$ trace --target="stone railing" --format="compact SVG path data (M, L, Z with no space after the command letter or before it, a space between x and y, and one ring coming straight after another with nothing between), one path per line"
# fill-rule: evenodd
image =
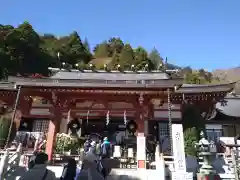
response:
M0 165L0 179L2 179L6 178L7 175L9 171L10 171L14 168L18 167L19 163L20 163L20 159L22 152L22 144L19 144L19 145L16 151L14 152L10 152L10 149L6 149L4 152L3 156L1 156Z

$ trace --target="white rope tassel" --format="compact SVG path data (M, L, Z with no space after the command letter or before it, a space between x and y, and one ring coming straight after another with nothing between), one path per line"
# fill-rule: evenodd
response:
M109 110L106 115L106 125L108 125L110 121L109 116Z
M67 122L69 123L71 120L71 108L68 112Z
M127 125L127 120L126 113L126 109L124 112L124 124Z

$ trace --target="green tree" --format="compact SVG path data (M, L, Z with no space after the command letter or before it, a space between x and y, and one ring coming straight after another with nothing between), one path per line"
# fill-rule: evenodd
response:
M119 38L113 37L114 38L110 38L108 41L109 50L108 48L109 54L111 56L113 56L114 53L121 53L121 52L123 49L124 45L123 41Z
M81 39L76 31L70 35L69 40L66 45L66 47L68 51L68 62L69 64L74 66L75 64L80 62L83 61L84 63L88 63L91 59L90 59L91 57L89 52L85 47L82 42Z
M163 60L159 53L155 48L149 53L141 46L133 51L130 44L124 44L120 37L113 37L106 41L97 45L93 49L94 55L92 55L87 38L83 43L77 32L74 32L68 35L57 37L53 34L47 34L39 35L28 22L24 22L24 23L15 28L10 25L0 25L0 79L7 79L7 75L14 75L18 74L23 75L29 75L37 73L47 75L49 66L54 67L61 67L64 61L66 64L65 68L72 68L77 64L81 64L81 67L88 67L88 63L92 60L93 57L99 59L100 65L96 65L96 68L101 67L106 63L115 67L116 64L121 64L123 69L129 69L132 64L134 64L136 70L150 70L157 69ZM211 73L200 69L199 71L193 72L190 67L182 69L181 73L184 77L186 83L196 84L211 83L218 80L214 76L213 78ZM180 67L168 63L166 57L166 61L164 64L164 69L175 69ZM56 55L60 53L60 57Z
M191 73L189 73L185 74L185 78L184 79L185 83L190 84L205 84L206 82L206 81L203 77L199 76L199 74L195 72Z
M130 44L125 44L123 48L119 58L119 62L118 62L121 66L121 67L125 69L129 69L130 68L133 63L134 65L134 52Z
M150 59L148 58L148 54L146 50L142 47L137 47L139 48L136 48L134 52L135 56L135 63L134 63L137 70L150 70L154 69L154 66Z
M185 145L185 150L188 155L192 155L195 156L196 154L196 150L194 146L193 145L197 142L199 141L200 136L200 132L205 130L205 124L206 120L202 117L200 109L196 106L197 105L187 103L183 105L182 121L184 133Z
M98 45L94 48L94 54L95 58L100 58L109 57L109 47L107 43L108 42L104 42Z
M10 133L9 139L8 143L12 142L12 141L16 135L16 123L15 121L13 122L11 130L10 131L11 119L11 114L7 113L3 113L5 114L1 114L0 119L0 147L4 147L6 145L8 138L8 134Z
M205 129L205 121L202 116L201 113L200 109L195 105L193 104L184 104L183 108L182 119L183 127L184 131L189 128L196 127L199 135L201 133L199 132Z
M46 68L44 63L42 63L39 57L40 53L40 40L39 36L28 22L24 22L24 23L20 25L16 28L9 31L9 32L5 37L5 45L7 50L6 50L9 55L10 59L7 64L8 68L11 73L17 73L17 72L22 74L29 73L38 73L42 72L43 69L48 69Z
M112 56L112 60L110 64L111 64L112 68L112 69L116 69L116 64L117 66L120 62L120 53L119 53L116 51L115 51Z
M148 57L149 59L152 63L154 67L154 69L161 69L163 66L163 59L160 55L160 54L156 48L155 48L149 53Z
M86 37L83 44L85 48L88 52L91 52L91 49L87 38Z
M198 133L197 129L194 127L190 128L189 128L184 131L184 141L185 149L185 153L190 156L195 156L197 155L197 151L194 145L199 141L198 136L199 136Z

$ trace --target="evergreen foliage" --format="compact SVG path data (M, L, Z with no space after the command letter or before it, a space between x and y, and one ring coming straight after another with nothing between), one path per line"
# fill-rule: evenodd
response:
M93 48L93 53L91 50L89 41L85 37L83 41L77 31L75 31L66 36L58 37L52 34L47 34L39 35L28 22L25 22L16 27L9 25L0 25L0 79L7 80L8 75L19 75L26 76L34 74L40 74L44 76L49 75L48 67L61 68L65 62L64 68L69 69L79 67L75 64L81 65L81 67L88 67L87 64L97 59L95 66L97 68L103 68L104 64L108 64L109 70L116 69L116 65L120 64L122 70L129 70L134 64L134 70L159 70L179 68L182 69L182 74L185 78L186 83L196 84L211 83L213 79L212 74L201 69L195 72L189 67L185 68L181 68L168 62L167 57L165 63L158 50L155 48L149 53L141 46L133 48L131 44L123 42L120 37L111 37L107 40L105 40L101 43L97 44ZM111 58L111 62L107 62L104 60L109 60Z
M4 147L6 145L7 137L8 139L8 134L10 130L11 120L11 116L7 114L8 115L2 115L0 118L0 147ZM16 125L14 122L13 124L10 136L9 142L11 142L15 136L16 134Z

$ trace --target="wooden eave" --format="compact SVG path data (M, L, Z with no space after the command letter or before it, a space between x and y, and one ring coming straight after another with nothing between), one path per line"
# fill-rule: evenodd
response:
M21 86L23 90L34 92L49 92L72 93L86 93L107 94L153 94L151 95L167 94L167 88L170 88L173 93L172 98L176 98L181 99L183 93L187 96L184 97L191 96L196 96L196 99L199 99L199 96L204 96L221 97L226 95L227 93L232 91L235 85L235 82L226 84L210 85L194 85L188 86L182 85L182 78L178 79L167 79L159 81L157 84L123 84L115 83L117 84L89 83L78 83L68 82L62 83L51 80L43 82L39 82L37 79L35 82L31 81L24 81L13 83L0 83L0 92L13 92L17 91L16 87ZM178 90L174 88L179 87Z
M226 122L231 123L235 122L236 124L236 121L240 121L240 117L235 116L231 116L223 113L221 110L217 109L216 108L217 113L216 111L216 116L211 120L216 122L221 121L226 121L224 122L228 123Z
M183 83L181 78L179 79L169 79L159 80L158 83L154 84L138 83L116 83L90 83L86 83L78 82L80 83L74 82L68 82L62 83L57 81L41 82L16 82L16 86L18 86L30 88L40 88L59 89L63 88L72 89L87 88L106 89L113 89L117 90L126 89L144 90L145 89L154 89L156 90L168 88L174 88L175 86L179 86Z
M15 84L16 83L6 82L0 82L0 91L16 91Z
M214 93L223 92L228 93L232 91L234 89L236 82L231 82L233 83L224 84L208 85L200 85L184 86L184 85L179 88L174 92L179 93L184 94L182 93L190 94L207 93Z

